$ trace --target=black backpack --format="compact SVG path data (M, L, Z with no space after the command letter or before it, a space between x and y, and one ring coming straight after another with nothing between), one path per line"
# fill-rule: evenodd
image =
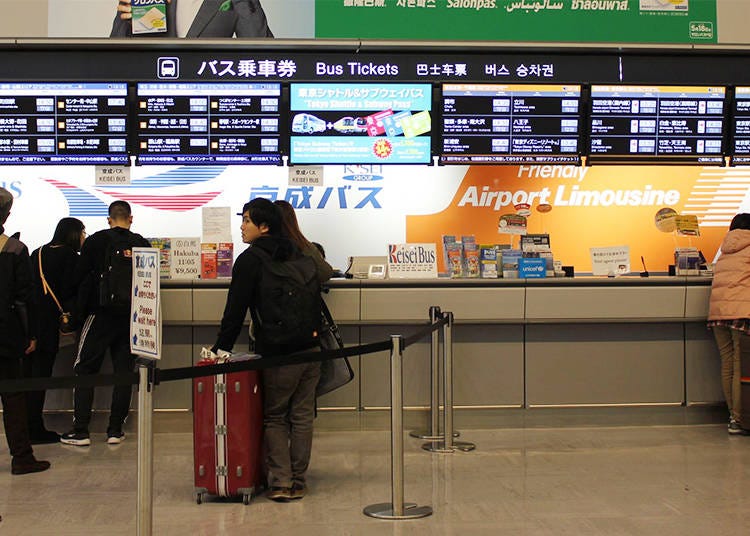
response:
M130 314L132 295L132 247L138 243L136 235L132 233L110 232L110 239L105 249L104 263L99 282L99 308L114 314Z
M254 336L259 343L259 350L273 346L276 352L291 352L317 346L321 327L321 307L320 284L317 277L317 269L314 259L305 255L284 261L274 260L269 254L258 247L254 247L249 250L261 260L261 275L258 290L258 299L254 309Z

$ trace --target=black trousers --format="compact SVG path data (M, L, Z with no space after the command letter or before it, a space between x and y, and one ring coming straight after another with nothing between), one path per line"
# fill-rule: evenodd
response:
M135 356L131 354L129 344L130 326L128 316L115 316L105 313L97 313L87 318L81 330L80 340L74 368L75 375L91 375L99 373L108 349L111 356L114 373L133 372L135 363ZM113 386L111 409L108 430L120 431L128 413L131 398L132 386ZM74 430L79 431L87 431L90 423L94 394L94 388L74 388Z
M23 359L23 370L25 378L51 377L57 353L57 347L53 352L38 346L37 350ZM32 435L39 434L45 430L43 418L43 412L46 395L46 390L26 392L27 417L29 433Z
M33 457L33 450L30 443L27 424L25 392L3 393L0 396L3 406L3 419L7 441L11 456L16 459L27 459ZM0 379L19 379L21 375L21 367L20 360L0 355Z

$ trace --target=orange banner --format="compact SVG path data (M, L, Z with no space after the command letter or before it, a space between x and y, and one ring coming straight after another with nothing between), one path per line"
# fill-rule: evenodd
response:
M749 187L737 175L750 177L750 172L737 168L706 168L687 166L612 166L584 167L553 165L521 165L517 166L470 166L449 206L437 214L406 217L406 237L408 242L434 242L442 248L442 235L475 235L478 243L519 245L519 238L497 232L500 215L516 213L515 204L531 205L528 223L528 233L549 233L553 256L565 265L574 265L577 272L591 272L589 247L630 246L632 271L642 270L640 256L644 257L648 271L665 273L674 261L674 248L692 246L701 250L710 263L713 259L732 217L739 211ZM657 210L670 206L679 214L695 214L698 218L701 235L696 237L678 236L673 232L666 233L656 228L655 219ZM553 207L544 214L536 209L541 204Z

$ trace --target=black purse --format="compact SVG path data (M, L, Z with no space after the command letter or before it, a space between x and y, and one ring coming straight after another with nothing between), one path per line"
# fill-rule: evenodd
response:
M354 379L354 372L346 356L341 358L329 359L321 362L321 375L316 390L316 398L342 387ZM321 311L322 317L321 328L319 337L320 341L320 346L322 350L333 350L345 348L339 333L338 329L325 302L321 298Z

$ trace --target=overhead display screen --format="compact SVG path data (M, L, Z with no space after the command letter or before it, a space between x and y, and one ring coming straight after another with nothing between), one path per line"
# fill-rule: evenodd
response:
M369 163L390 164L426 164L431 162L431 84L364 83L318 84L292 83L290 87L290 164L365 164Z
M750 164L750 87L735 87L735 99L733 113L733 137L731 155L731 160L732 164L739 164L743 165Z
M113 164L123 165L129 163L127 148L127 85L123 83L33 83L13 82L0 84L0 164L43 164L68 165Z
M562 163L580 163L580 111L581 85L533 85L459 84L442 84L442 148L439 162L445 164Z
M137 164L241 164L278 165L282 163L280 145L280 107L281 85L277 83L138 83L137 88Z
M636 162L640 160L664 163L680 163L723 164L725 87L693 86L595 86L591 87L591 100L589 156L591 162Z

